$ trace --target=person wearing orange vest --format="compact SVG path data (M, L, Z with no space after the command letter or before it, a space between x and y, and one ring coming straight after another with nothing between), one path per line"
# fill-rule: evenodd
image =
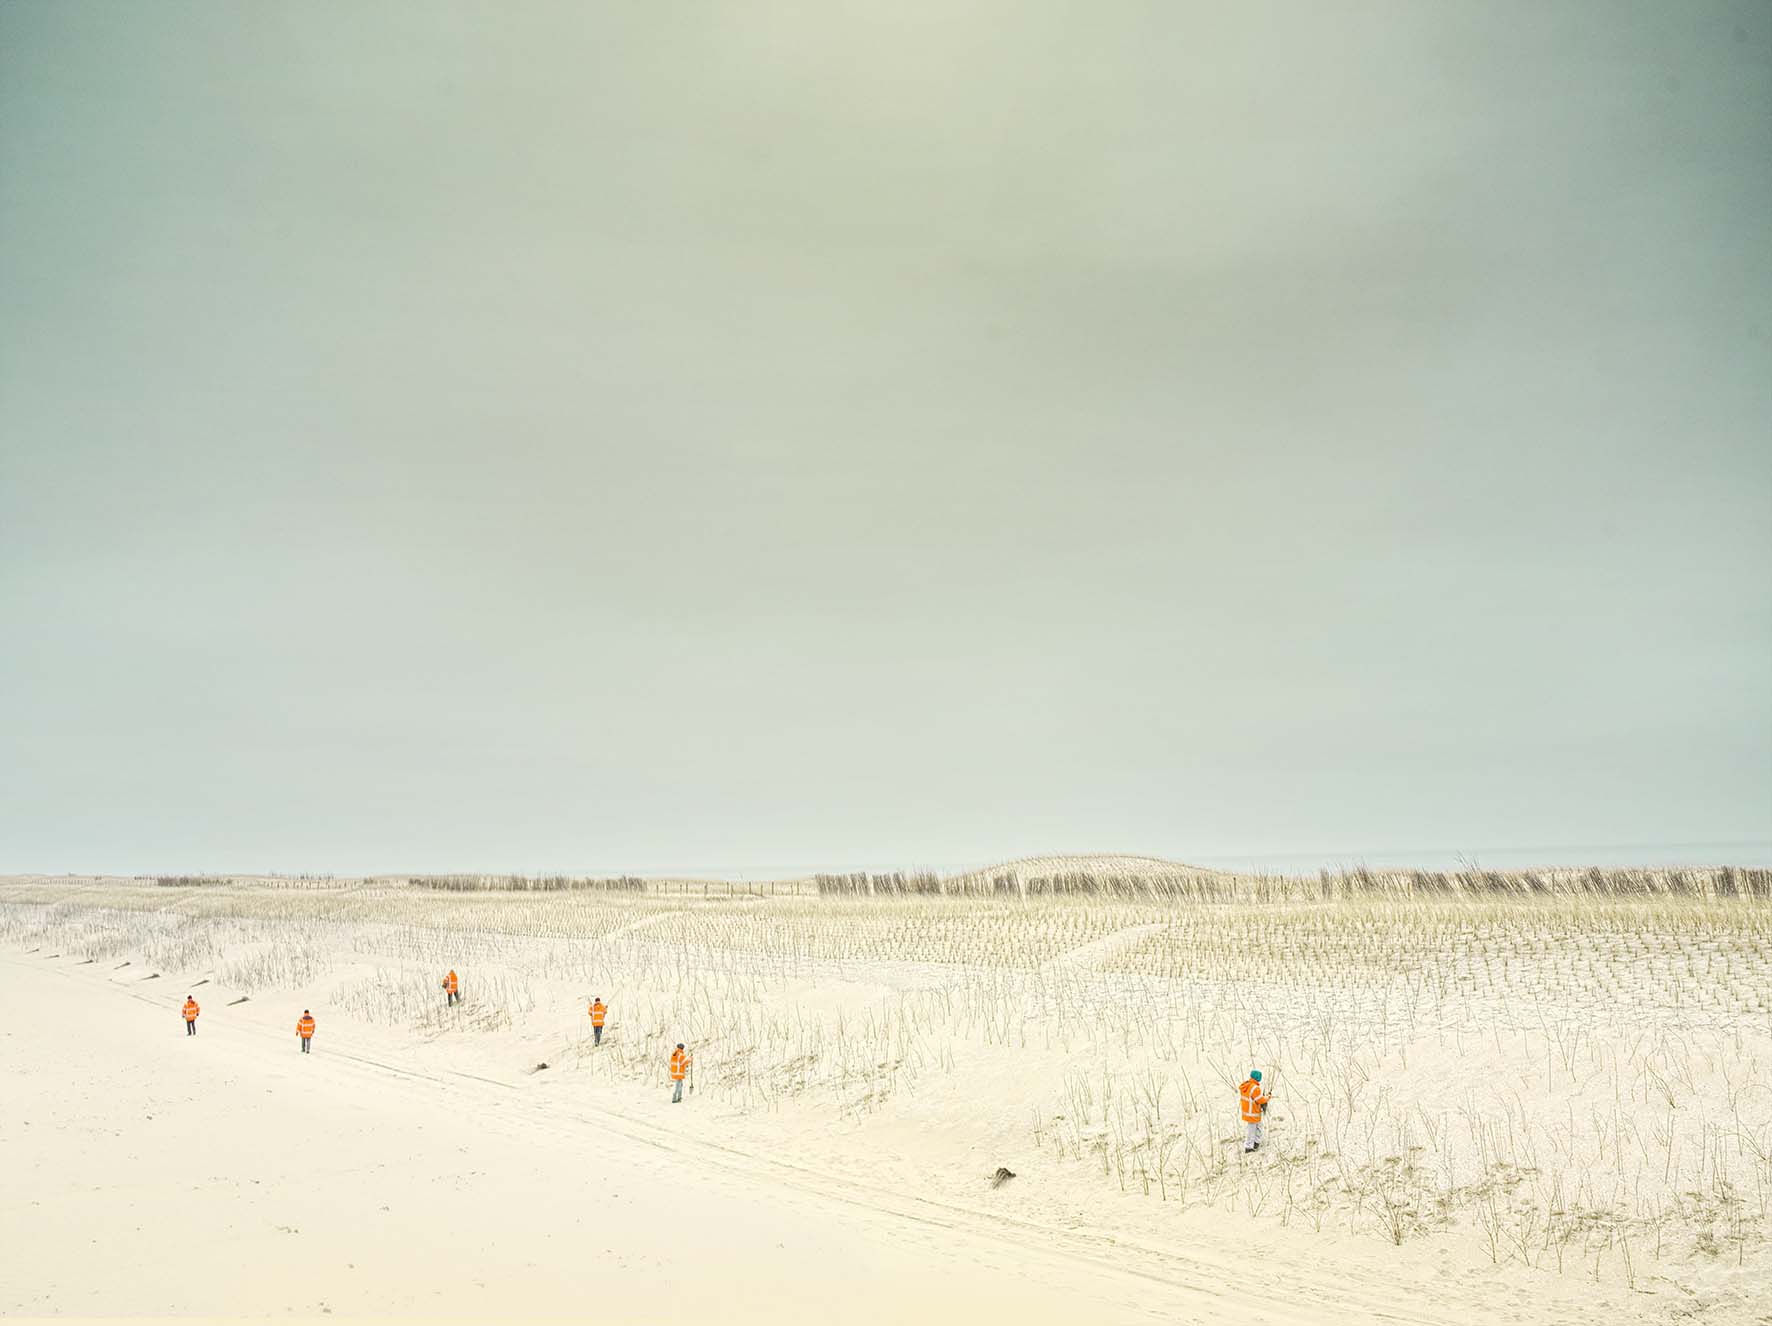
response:
M459 1001L459 984L456 972L452 968L447 974L442 983L442 987L447 993L447 1003L453 1005Z
M310 1053L311 1040L315 1031L315 1020L308 1009L303 1014L296 1024L296 1033L300 1039L301 1052L305 1054Z
M599 1045L605 1024L607 1012L607 1008L598 996L593 996L588 1011L593 1030L594 1046Z
M187 1036L193 1036L197 1034L197 1021L200 1011L198 1003L189 993L183 1007L183 1016L187 1026Z
M671 1103L679 1103L682 1099L684 1081L693 1059L686 1051L683 1043L678 1043L670 1059L670 1076L674 1083L674 1092Z
M1261 1087L1262 1074L1260 1070L1251 1070L1250 1077L1239 1086L1239 1100L1240 1114L1246 1130L1243 1151L1248 1153L1258 1149L1263 1138L1262 1119L1272 1096Z

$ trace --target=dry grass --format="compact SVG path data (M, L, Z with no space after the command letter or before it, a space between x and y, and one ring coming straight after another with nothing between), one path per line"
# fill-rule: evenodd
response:
M1120 1192L1316 1229L1350 1230L1395 1243L1459 1232L1496 1262L1637 1283L1765 1257L1772 1225L1772 916L1761 872L1705 871L1326 876L1307 881L1226 877L1187 893L1153 870L1137 890L1116 875L1091 887L989 887L822 897L598 887L458 888L380 879L301 889L232 881L160 888L123 881L48 880L0 885L0 938L97 961L131 957L170 974L206 974L241 990L324 987L333 1009L430 1036L513 1029L565 1038L548 1062L615 1081L652 1083L676 1040L696 1046L699 1090L742 1118L824 1103L860 1119L957 1072L988 1072L1022 1113L1030 1144ZM1246 1160L1235 1143L1234 1085L1256 1063L1277 1093L1269 1148ZM591 1055L580 999L595 989L616 1007L603 1049ZM452 1013L435 994L436 975L449 965L464 971L467 1002Z

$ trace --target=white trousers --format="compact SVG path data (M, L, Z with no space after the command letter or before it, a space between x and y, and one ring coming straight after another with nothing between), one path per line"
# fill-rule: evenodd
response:
M1252 1150L1261 1143L1263 1135L1261 1122L1246 1123L1246 1131L1244 1148L1245 1152Z

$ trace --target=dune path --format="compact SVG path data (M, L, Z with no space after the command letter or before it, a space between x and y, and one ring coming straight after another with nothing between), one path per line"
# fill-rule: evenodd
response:
M740 1153L709 1157L707 1145L673 1138L665 1108L656 1123L597 1117L508 1081L414 1069L351 1050L322 1025L312 1056L299 1055L294 1035L272 1035L264 1007L205 1007L198 1037L186 1039L161 990L112 984L103 964L84 966L0 954L0 998L16 1011L0 1032L0 1078L9 1084L0 1133L0 1241L14 1270L0 1283L0 1311L9 1316L225 1315L330 1316L594 1316L599 1320L1218 1321L1234 1305L1243 1324L1297 1318L1152 1268L1049 1245L1021 1226L983 1232L962 1214L845 1186L838 1175L804 1185L782 1182Z

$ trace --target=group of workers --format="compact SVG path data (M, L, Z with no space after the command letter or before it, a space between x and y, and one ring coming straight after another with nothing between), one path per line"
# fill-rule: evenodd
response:
M680 1041L670 1056L669 1073L673 1086L672 1104L682 1101L684 1082L688 1080L693 1090L692 1058ZM607 1022L608 1008L599 995L592 998L588 1009L593 1035L593 1046L600 1046ZM310 1010L305 1009L295 1025L301 1053L311 1053L311 1043L315 1034L316 1022ZM196 1036L200 1007L194 996L188 994L182 1009L188 1036ZM450 969L440 984L446 995L446 1006L453 1006L460 1002L460 980L455 970Z
M310 1045L315 1032L316 1023L310 1011L305 1009L296 1024L296 1033L300 1041L300 1049L302 1053L311 1053ZM188 994L182 1009L182 1014L187 1030L187 1036L195 1036L197 1032L197 1025L201 1010L200 1006L193 996Z
M1243 1150L1246 1155L1260 1148L1263 1138L1264 1117L1272 1096L1262 1084L1263 1073L1253 1068L1239 1088L1239 1113L1245 1128ZM693 1087L693 1060L682 1042L678 1042L669 1059L669 1075L673 1085L672 1104L682 1102L685 1080ZM593 1035L593 1046L600 1046L608 1015L608 1006L597 995L592 997L588 1009ZM310 1010L305 1010L295 1025L301 1052L310 1053L316 1024ZM188 1036L196 1036L200 1006L193 996L188 995L182 1010ZM460 981L452 968L441 981L449 1006L460 1002Z
M683 1043L678 1043L670 1056L669 1071L673 1086L672 1104L682 1100L684 1081L688 1079L693 1089L692 1060ZM593 1047L600 1046L608 1015L608 1008L599 995L593 995L587 1009L593 1032Z

